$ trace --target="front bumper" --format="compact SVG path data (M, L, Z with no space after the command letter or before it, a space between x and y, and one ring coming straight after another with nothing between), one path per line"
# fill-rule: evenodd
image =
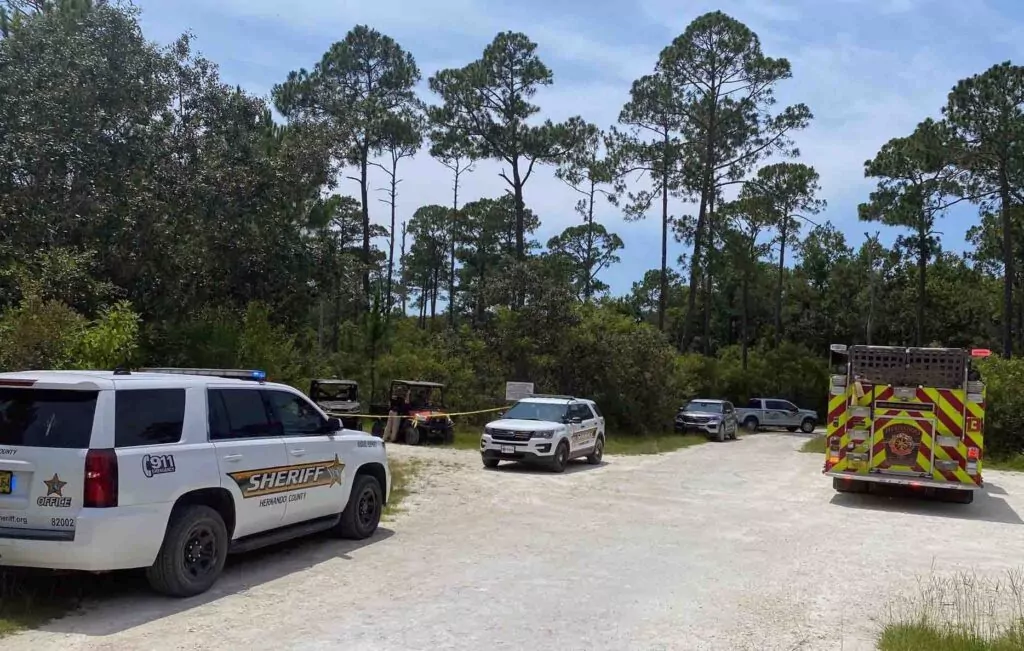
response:
M713 435L717 434L721 425L718 423L694 423L675 420L675 431L682 433L698 433L708 435Z
M526 440L507 441L503 440L494 440L489 434L481 435L480 451L483 459L495 459L512 461L537 462L549 462L553 457L557 442L556 438L533 438Z

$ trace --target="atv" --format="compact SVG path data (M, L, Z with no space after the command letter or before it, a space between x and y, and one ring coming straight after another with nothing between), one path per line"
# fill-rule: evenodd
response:
M324 411L331 416L340 418L345 429L361 430L361 423L359 418L353 415L360 413L360 405L358 395L358 383L350 380L336 379L315 379L310 382L309 398Z
M431 382L400 380L393 380L390 386L391 403L371 405L370 414L385 416L391 411L391 404L395 404L402 419L398 433L398 440L410 445L415 445L421 442L435 442L451 443L455 440L453 423L445 411L443 396L444 384ZM383 437L387 419L375 419L372 431L373 436Z

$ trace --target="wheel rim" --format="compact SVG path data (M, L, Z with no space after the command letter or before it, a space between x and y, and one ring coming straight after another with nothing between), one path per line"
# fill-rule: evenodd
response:
M360 525L365 528L373 526L375 522L377 507L377 499L376 495L372 489L366 488L359 497L357 514Z
M186 542L183 549L183 565L187 574L195 579L203 578L214 572L217 562L218 549L216 535L211 527L203 523L192 528L186 538Z
M565 465L567 456L567 452L565 446L560 446L559 448L557 461L560 466Z
M603 456L603 440L598 439L595 450L595 456L597 460L601 460Z

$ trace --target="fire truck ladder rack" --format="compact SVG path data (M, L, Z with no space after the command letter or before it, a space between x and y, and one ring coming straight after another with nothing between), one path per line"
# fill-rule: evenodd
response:
M852 373L855 379L878 385L889 385L899 387L909 387L920 386L949 389L960 388L964 386L968 364L968 352L962 349L944 348L913 348L870 346L853 346L848 350Z

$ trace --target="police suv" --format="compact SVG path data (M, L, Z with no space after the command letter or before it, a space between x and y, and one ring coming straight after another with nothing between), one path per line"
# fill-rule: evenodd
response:
M374 534L390 490L390 474L383 442L373 437L345 429L292 387L265 382L262 372L195 369L151 369L142 371L40 371L0 373L0 565L94 571L146 568L150 585L159 592L180 597L203 593L219 578L228 552L241 552L320 531L360 540Z
M502 460L526 462L546 465L556 472L563 472L570 459L586 457L590 464L598 464L602 461L605 442L605 422L594 401L566 396L549 396L535 395L518 401L498 420L488 423L481 437L480 446L484 467L495 468Z

